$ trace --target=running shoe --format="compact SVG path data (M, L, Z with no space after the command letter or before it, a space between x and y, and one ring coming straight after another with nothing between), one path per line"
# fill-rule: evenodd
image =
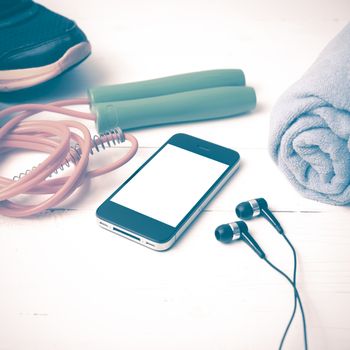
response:
M37 85L53 78L70 68L78 64L88 57L91 52L91 47L85 35L74 22L30 0L0 0L0 92L15 91Z

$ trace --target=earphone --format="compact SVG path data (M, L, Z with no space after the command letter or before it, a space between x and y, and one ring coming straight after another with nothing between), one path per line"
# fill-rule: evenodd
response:
M261 215L268 220L275 229L286 241L292 250L294 263L293 273L293 277L292 279L285 273L268 260L265 253L249 232L247 224L243 221L238 221L232 222L218 226L215 231L215 236L218 241L225 243L229 243L238 240L242 240L262 259L276 271L280 274L290 283L294 290L294 304L293 311L283 335L279 345L279 350L281 350L286 336L294 318L296 311L297 303L298 303L301 311L303 324L304 342L304 346L305 350L308 349L306 324L305 315L299 293L296 286L296 279L297 261L295 249L287 237L281 225L277 219L269 209L267 201L263 198L258 198L239 203L235 210L238 217L244 220L248 220Z
M260 258L264 258L265 254L264 252L255 240L248 231L248 227L244 221L238 221L222 225L216 228L215 233L216 239L224 243L228 243L232 241L241 239L242 240L249 245Z
M276 218L269 209L267 202L264 198L259 198L250 200L238 204L235 210L238 217L243 220L248 220L254 217L261 215L267 219L271 224L280 234L284 233L283 229L280 224Z

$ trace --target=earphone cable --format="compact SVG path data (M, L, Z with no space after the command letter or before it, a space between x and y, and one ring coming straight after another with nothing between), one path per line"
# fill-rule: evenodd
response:
M279 350L281 350L283 346L284 342L294 318L296 313L297 303L297 296L295 292L294 293L294 304L292 314L290 318L284 333L281 340L279 347ZM296 290L296 281L297 263L297 259L296 252L293 245L291 243L284 233L282 235L283 239L284 238L291 249L293 254L293 276L292 280L295 288Z
M307 350L308 349L307 336L306 321L304 312L301 299L297 289L295 285L288 275L287 275L265 257L262 259L276 271L284 277L292 286L294 290L294 294L299 304L301 312L303 324L304 347L305 350Z

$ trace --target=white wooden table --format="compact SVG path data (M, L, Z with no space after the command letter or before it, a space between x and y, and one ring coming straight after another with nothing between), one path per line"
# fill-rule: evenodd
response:
M347 0L321 1L240 1L226 0L208 1L190 0L168 1L96 1L46 0L43 4L76 20L89 37L93 47L93 55L79 67L45 86L7 98L5 102L42 101L81 96L89 86L133 81L187 72L219 68L242 68L246 74L247 83L256 89L259 107L251 114L223 120L153 128L135 132L141 147L134 159L120 170L92 181L58 208L38 217L27 219L0 218L0 350L181 349L221 350L228 349L276 349L292 309L294 291L242 242L224 246L214 239L214 230L219 224L235 220L234 207L241 201L262 196L266 198L297 250L299 259L298 282L307 318L310 349L350 349L350 262L349 207L334 207L305 199L294 190L272 161L267 151L267 139L270 111L278 96L308 68L328 41L346 24L349 17L350 4ZM174 248L164 253L154 252L99 228L96 223L95 210L104 199L166 140L176 132L185 132L233 148L241 154L241 168ZM291 273L292 255L281 238L264 219L249 222L250 231L275 263ZM0 165L1 174L10 176L38 160L39 155L25 154L22 159L8 159ZM299 312L285 344L285 349L302 349L301 317ZM92 158L94 166L107 160L102 153Z

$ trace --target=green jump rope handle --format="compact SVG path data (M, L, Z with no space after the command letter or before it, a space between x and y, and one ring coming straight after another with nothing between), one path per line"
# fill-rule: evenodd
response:
M162 124L186 122L226 117L247 112L255 108L256 104L256 96L253 88L240 86L225 86L184 92L140 99L93 104L91 107L92 111L96 116L96 125L99 133L103 133L118 127L124 130Z
M213 70L198 72L184 74L137 82L98 87L92 88L88 90L89 99L92 104L115 101L119 101L159 96L182 92L201 89L224 86L245 86L245 79L243 71L239 69L221 69L219 70Z

